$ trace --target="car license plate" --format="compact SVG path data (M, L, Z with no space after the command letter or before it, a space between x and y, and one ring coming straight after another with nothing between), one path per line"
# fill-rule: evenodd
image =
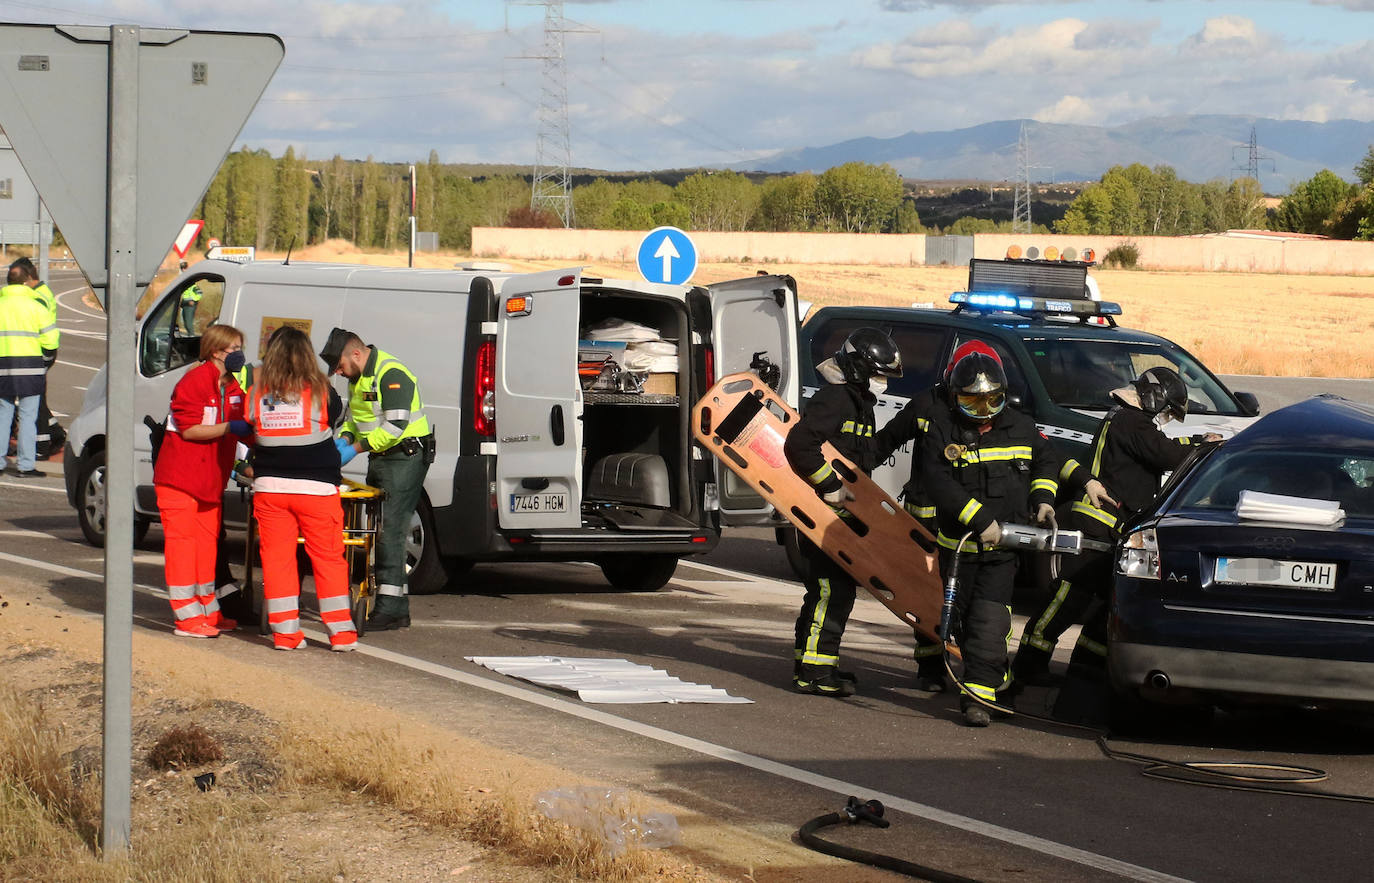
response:
M510 494L510 513L561 513L567 511L567 493L537 493L535 494Z
M1238 558L1218 557L1215 568L1215 582L1223 584L1246 584L1323 591L1334 591L1336 585L1337 567L1336 563L1322 563L1256 558Z

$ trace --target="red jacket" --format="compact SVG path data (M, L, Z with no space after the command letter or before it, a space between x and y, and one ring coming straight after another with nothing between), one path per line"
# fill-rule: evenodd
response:
M170 424L162 442L154 468L154 484L177 488L204 502L220 503L233 465L237 437L228 433L216 439L193 442L184 438L180 431L195 425L220 423L243 418L247 398L232 375L222 393L219 385L220 369L211 361L206 361L184 375L173 390L170 405Z

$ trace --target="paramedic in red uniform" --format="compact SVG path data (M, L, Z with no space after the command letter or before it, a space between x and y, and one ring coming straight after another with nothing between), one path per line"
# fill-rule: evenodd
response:
M282 326L273 335L252 389L246 418L256 433L253 461L254 514L258 522L264 582L264 596L275 649L292 650L305 646L299 619L299 576L297 566L297 536L302 538L312 566L319 609L333 651L351 651L357 647L357 632L350 615L349 581L343 542L343 511L339 495L340 457L331 429L343 416L343 403L319 367L308 336L294 327Z
M243 333L229 325L211 325L200 338L200 364L184 375L173 390L166 432L154 466L154 486L164 534L165 577L177 636L213 639L222 630L232 630L238 623L223 617L215 593L216 541L219 532L223 495L233 463L237 436L247 436L250 430L243 419L245 396L232 373L243 366Z

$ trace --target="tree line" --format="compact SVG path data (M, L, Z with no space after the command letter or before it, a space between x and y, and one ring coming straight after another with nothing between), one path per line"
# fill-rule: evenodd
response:
M943 232L957 234L1010 231L1010 219L959 218L942 231L923 228L911 193L891 165L850 162L822 172L767 176L758 181L734 171L696 171L670 185L651 176L629 180L600 177L571 189L575 222L581 228L641 230L667 224L694 231L766 231L880 233ZM398 249L407 245L410 190L409 165L362 160L309 161L290 147L279 157L245 147L229 155L200 202L206 238L277 251L331 239L345 239L362 248ZM1181 180L1170 166L1118 165L1081 191L1052 229L1056 233L1166 236L1262 227L1351 238L1374 238L1374 147L1356 169L1360 184L1351 185L1327 170L1294 187L1274 212L1268 212L1258 183L1251 178L1197 184ZM470 248L472 226L553 227L558 218L530 208L530 178L516 173L475 175L441 162L432 150L427 162L415 165L417 230L436 232L444 248Z

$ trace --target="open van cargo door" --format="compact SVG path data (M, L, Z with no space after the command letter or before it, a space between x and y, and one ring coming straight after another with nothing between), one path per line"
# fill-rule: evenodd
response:
M581 430L578 408L577 344L580 308L580 270L570 269L506 278L497 293L497 338L495 400L496 462L498 523L503 530L576 528L581 526L580 448Z
M795 279L782 275L759 275L753 277L714 284L707 288L711 302L712 342L716 378L750 370L756 353L760 353L780 371L776 392L793 409L798 407L799 389L797 299ZM723 521L730 525L771 524L772 507L732 470L719 469L718 473L720 509Z

